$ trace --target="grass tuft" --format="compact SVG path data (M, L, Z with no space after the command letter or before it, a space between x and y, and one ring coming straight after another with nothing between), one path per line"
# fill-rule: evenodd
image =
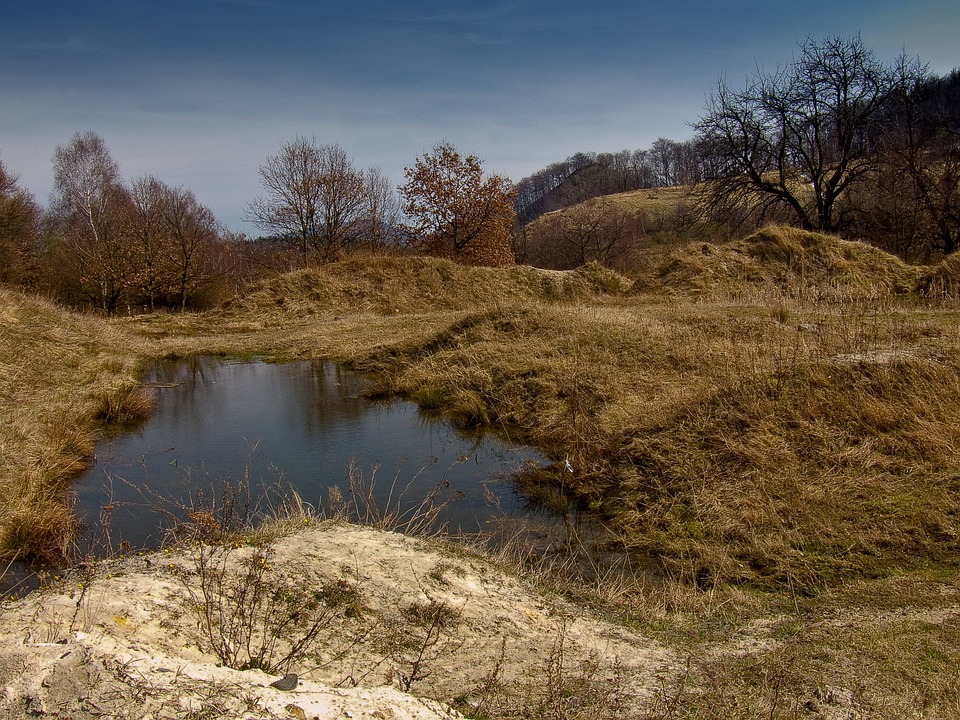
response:
M112 391L108 391L101 395L99 408L95 414L96 420L104 425L118 426L124 428L135 425L143 421L149 416L153 409L155 401L153 395L143 388L137 387L125 387Z
M67 493L70 479L87 461L104 423L132 421L148 410L134 386L144 358L212 353L275 359L332 358L372 374L371 395L400 393L463 424L489 424L546 452L554 466L531 481L542 497L562 510L570 502L604 520L626 569L584 561L569 523L562 541L580 564L545 568L543 587L584 598L694 655L687 677L664 681L656 717L794 717L819 712L841 716L950 716L957 703L955 612L960 534L960 328L957 321L956 260L918 269L860 243L785 228L767 228L742 241L661 246L639 262L631 294L624 278L596 266L560 273L523 268L466 268L426 258L363 258L280 276L214 313L109 320L71 313L35 298L0 289L0 549L8 556L50 558L67 552L74 529ZM431 506L374 505L367 500L372 477L359 478L351 497L330 504L379 525L431 533ZM504 713L562 716L581 711L574 696L538 695ZM760 620L770 629L757 651L723 654L712 646ZM534 571L550 559L521 542L510 545L518 563ZM590 687L596 676L567 667L552 689ZM207 517L197 513L183 532L206 539ZM288 510L292 525L307 511L294 503ZM440 649L432 630L419 648ZM418 650L404 682L416 682ZM609 706L582 715L619 711L613 697ZM473 702L478 717L490 706Z

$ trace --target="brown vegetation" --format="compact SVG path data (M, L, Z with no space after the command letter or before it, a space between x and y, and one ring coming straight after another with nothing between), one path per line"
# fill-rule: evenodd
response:
M398 189L404 201L403 210L413 221L408 231L415 245L431 255L452 258L466 264L495 267L514 264L510 244L510 234L514 219L513 203L515 192L508 178L496 174L484 176L481 160L473 155L462 156L454 146L448 143L440 143L431 152L418 157L413 166L405 170L406 183Z
M437 258L358 258L279 277L214 313L107 321L81 317L12 292L3 292L3 529L6 549L37 553L65 543L41 517L50 506L70 521L62 495L67 476L90 450L97 417L117 417L114 405L129 392L139 356L212 352L294 357L333 357L373 374L380 392L399 392L460 422L499 425L544 449L556 462L556 473L530 479L533 487L559 485L606 522L638 566L654 571L595 597L601 607L692 654L689 676L664 684L663 718L713 707L716 717L795 717L812 698L888 718L921 705L905 686L927 694L932 714L946 717L958 683L948 675L959 659L954 648L936 642L936 655L919 658L910 644L934 641L928 617L956 605L960 496L960 341L954 264L916 269L863 244L791 229L768 228L739 242L690 244L654 251L633 283L594 264L573 272L465 267ZM761 649L741 656L710 656L702 644L740 631L765 638ZM891 637L923 671L883 661ZM883 611L886 619L830 630L830 620ZM862 683L851 690L855 667Z
M52 304L0 288L0 395L3 411L0 417L0 544L3 554L57 560L68 554L76 528L67 493L71 478L89 462L98 428L106 424L127 423L149 411L142 392L137 389L137 363L128 337L103 320L69 313Z
M785 227L766 227L742 240L725 243L692 242L673 249L638 277L633 292L666 292L746 299L778 293L802 301L833 301L842 302L875 300L883 302L913 294L926 270L904 263L893 256L863 243L838 241L836 237Z

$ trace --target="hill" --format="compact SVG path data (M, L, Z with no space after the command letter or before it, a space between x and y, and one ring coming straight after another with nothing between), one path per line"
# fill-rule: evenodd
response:
M526 228L528 233L535 234L540 227L549 223L551 218L574 212L581 206L604 206L616 208L635 216L642 216L648 229L652 231L669 224L680 213L687 211L696 199L694 186L673 186L669 187L645 189L605 195L593 198L542 214L528 224Z
M3 473L7 551L31 552L53 543L38 511L53 507L68 528L67 471L81 464L94 434L135 405L130 388L140 358L210 353L289 359L336 359L370 373L373 393L399 393L464 425L483 424L538 446L555 465L517 480L528 497L559 512L563 536L541 553L537 543L522 542L518 561L529 569L558 561L562 568L549 590L591 603L635 633L656 639L690 662L647 689L664 703L656 716L753 717L838 716L953 717L960 691L960 585L957 558L960 551L960 332L957 321L957 262L917 269L864 245L789 229L768 228L745 240L722 244L699 242L653 254L633 283L596 265L569 272L468 268L424 258L359 258L277 277L216 312L105 320L79 315L13 292L0 292ZM579 512L598 518L611 533L598 549L578 534ZM443 582L458 585L459 574L428 570L414 578L428 602ZM79 623L90 609L70 586L51 601ZM568 680L616 680L586 660L560 674ZM489 632L509 644L519 626L506 618ZM580 696L570 683L548 703ZM33 477L21 504L15 482ZM120 626L128 619L115 612L106 620ZM525 717L518 707L493 716ZM35 606L17 617L28 623Z
M491 305L527 302L568 302L589 301L605 295L620 294L629 288L629 281L615 273L595 264L582 267L572 272L555 272L524 266L497 268L467 266L443 259L419 256L373 256L352 259L287 274L268 280L239 300L228 304L225 310L232 314L299 314L310 316L365 312L381 314L398 314L471 309Z
M694 242L675 249L646 268L634 285L633 292L675 292L739 296L765 291L814 300L886 298L914 293L920 289L921 280L930 274L930 270L909 265L887 253L860 242L847 241L836 237L787 227L766 227L742 240L721 244Z

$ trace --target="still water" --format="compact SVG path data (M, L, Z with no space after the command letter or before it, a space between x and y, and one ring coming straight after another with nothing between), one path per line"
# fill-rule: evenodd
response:
M412 509L438 487L444 499L452 500L441 519L451 531L476 532L493 518L522 513L526 503L514 490L509 478L525 464L546 462L538 453L494 434L458 430L438 416L420 411L414 404L402 400L372 401L361 396L366 380L329 362L263 363L198 357L176 362L156 362L143 381L156 395L156 405L148 420L136 430L100 440L94 464L74 483L79 518L94 532L102 517L109 517L109 542L113 547L122 542L141 547L159 544L165 531L202 493L208 502L225 485L249 485L252 498L260 497L264 488L292 487L305 502L320 508L328 505L331 488L336 488L350 501L349 470L375 481L375 502L382 509L400 502Z

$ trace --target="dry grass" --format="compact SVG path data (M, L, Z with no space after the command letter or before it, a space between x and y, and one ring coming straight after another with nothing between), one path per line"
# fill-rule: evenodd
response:
M947 562L956 549L957 449L960 439L960 372L955 325L932 321L928 312L900 312L891 316L819 315L793 307L794 325L740 306L654 308L521 308L473 313L429 339L374 355L367 368L380 371L384 391L405 393L420 404L445 410L456 422L505 424L573 468L564 481L583 501L612 519L635 548L660 559L668 570L707 587L719 581L778 586L789 580L803 593L853 574L883 574L909 563Z
M384 315L469 309L520 302L549 302L589 300L610 291L619 291L625 288L624 279L597 265L589 265L570 273L559 273L522 266L495 268L466 266L431 257L396 257L370 256L295 272L268 282L227 308L227 314L253 314L259 317L341 317L346 314L369 313Z
M692 659L685 685L675 681L665 695L677 699L675 712L667 717L728 718L956 718L960 713L960 654L957 649L959 625L956 587L944 593L945 588L899 579L894 581L858 583L837 597L830 593L818 602L801 604L799 614L768 622L761 642L745 633L737 633L744 645L739 652L724 654L699 651ZM889 606L877 608L878 599Z
M936 266L928 269L924 274L919 284L919 291L931 301L937 303L955 304L960 297L960 257L953 255L948 257Z
M623 296L623 280L594 266L573 273L465 268L431 258L360 259L282 277L226 309L202 316L162 316L111 322L69 315L43 303L5 295L7 348L22 348L37 361L24 368L11 355L3 364L10 409L4 417L5 456L31 472L5 471L56 495L89 452L97 423L126 421L149 410L145 397L131 389L138 356L211 352L285 357L333 357L375 374L380 393L403 393L425 407L440 409L456 423L504 425L574 469L562 480L584 503L605 513L635 549L658 558L669 572L702 585L733 581L776 587L787 579L804 593L853 573L877 574L923 558L947 558L953 551L958 398L956 318L940 306L904 302L896 296L919 272L864 246L793 230L771 229L723 250L731 257L751 257L772 280L754 285L751 293L732 293L728 279L742 280L742 267L727 262L727 278L686 298L674 293L690 289L679 275L669 302L656 295ZM12 548L22 537L22 521L5 523ZM783 282L803 276L808 291L787 293ZM36 508L39 490L8 492Z
M0 553L56 560L67 553L76 528L66 494L69 480L84 467L93 451L96 433L103 425L131 422L149 410L149 399L136 389L138 363L131 341L105 320L72 315L53 305L0 289L0 423Z
M933 625L914 611L928 599L956 592L960 505L960 350L954 263L916 269L860 244L785 229L770 229L728 245L687 245L625 292L624 279L593 266L577 273L461 268L443 261L406 258L356 260L282 277L217 313L107 321L74 315L13 293L0 293L0 388L4 402L0 425L0 538L7 551L41 554L64 546L71 522L63 488L90 451L98 424L139 403L130 392L139 357L209 352L287 358L330 357L374 374L379 392L404 394L424 406L439 409L459 424L496 424L545 449L556 462L556 473L533 482L561 485L586 507L602 513L644 574L582 577L576 593L586 598L593 583L599 604L696 655L687 680L664 686L658 717L794 717L815 712L891 718L922 710L932 717L950 717L957 707L953 617ZM740 656L708 649L761 618L779 617L756 650ZM837 630L830 618L855 618L881 595L891 607L883 618ZM895 646L905 661L884 661L885 648ZM912 594L890 590L911 582Z
M654 232L664 225L670 225L680 213L688 212L697 202L696 189L692 186L674 186L661 188L652 188L613 194L590 199L583 203L547 213L541 218L548 218L555 215L573 212L583 204L599 202L611 205L632 214L642 214L646 219L646 231ZM528 227L535 229L538 223L547 222L539 218Z
M742 240L717 245L707 242L691 243L677 249L665 257L636 283L636 290L642 292L664 292L707 295L712 299L728 298L732 300L754 302L775 293L809 304L836 302L847 303L853 300L887 302L899 295L907 295L915 290L925 274L920 268L907 265L893 256L861 243L841 241L834 237L785 227L767 227Z

